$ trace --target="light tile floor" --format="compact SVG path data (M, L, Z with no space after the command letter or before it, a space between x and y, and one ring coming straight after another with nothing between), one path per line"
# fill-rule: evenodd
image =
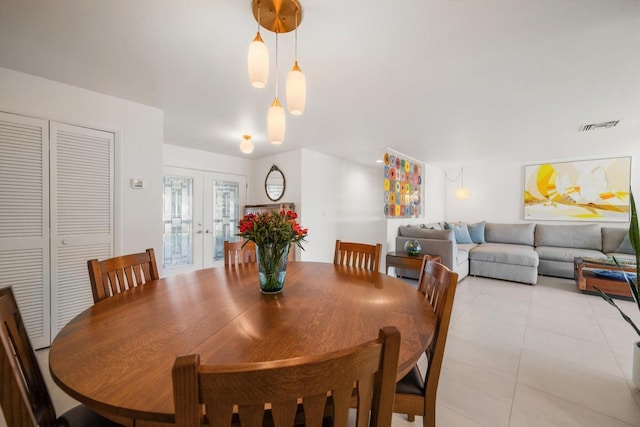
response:
M574 281L540 276L537 285L531 286L482 278L468 277L459 283L457 291L438 394L437 424L444 427L493 426L591 426L595 427L620 426L640 426L640 392L631 383L632 344L639 339L616 310L597 296L584 295L576 291ZM76 403L56 387L45 367L44 371L56 409L59 414ZM640 312L632 302L617 301L627 314L640 324ZM407 422L405 415L394 415L393 427L420 426L422 421L419 416L414 423ZM47 367L48 350L37 351L42 366ZM4 425L0 416L0 427Z

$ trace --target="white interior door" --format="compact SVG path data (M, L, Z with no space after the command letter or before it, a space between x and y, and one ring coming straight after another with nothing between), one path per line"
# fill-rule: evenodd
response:
M34 348L46 347L50 345L50 295L49 278L50 274L49 245L49 121L0 112L0 287L12 286L25 325Z
M114 253L114 152L115 138L114 133L59 123L50 122L51 206L51 294L52 302L51 321L52 339L59 330L83 310L94 304L87 271L87 259L109 259Z
M222 246L225 239L234 240L235 229L241 208L246 202L246 176L217 173L199 170L171 167L164 167L164 196L163 265L165 276L222 265L223 261L223 253Z

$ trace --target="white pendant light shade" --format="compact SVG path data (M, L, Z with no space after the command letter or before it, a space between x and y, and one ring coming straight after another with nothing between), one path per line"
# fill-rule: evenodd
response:
M269 139L272 144L282 144L285 134L285 112L279 102L277 96L268 111L267 125L268 129L268 135Z
M306 99L306 82L305 77L300 68L296 60L288 75L286 83L286 95L288 110L292 115L301 115L304 111Z
M455 195L456 199L463 200L468 198L469 194L469 192L467 188L463 187L460 187L456 189Z
M269 62L269 56L267 47L261 37L259 31L250 45L248 55L248 69L249 79L252 85L257 88L264 88L266 85L268 80Z
M245 154L249 154L253 152L254 150L254 145L251 140L251 136L249 135L243 135L243 140L240 144L240 148L241 152Z

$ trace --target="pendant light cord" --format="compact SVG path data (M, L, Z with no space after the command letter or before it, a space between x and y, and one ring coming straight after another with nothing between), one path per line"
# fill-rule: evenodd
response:
M276 72L276 82L275 86L276 90L276 99L278 96L278 34L279 34L276 30L276 52L275 56L276 62L275 70Z
M445 175L448 181L451 182L455 182L460 178L462 177L463 180L463 169L462 167L460 171L458 174L455 178L451 179L448 175L448 174L445 170ZM462 182L461 183L462 185Z
M258 26L258 34L260 31L261 21L260 6L261 2L259 0L258 2L258 20L257 18Z
M297 36L298 22L298 10L297 8L295 15L295 28L294 39L295 43L294 52L295 61L297 62L297 54L298 40Z

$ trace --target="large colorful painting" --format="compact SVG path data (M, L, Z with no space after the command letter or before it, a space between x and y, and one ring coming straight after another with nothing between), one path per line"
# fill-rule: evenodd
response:
M425 165L388 150L384 155L384 213L386 217L396 217L401 218L418 217L422 216L423 204L423 176L424 166Z
M541 164L525 166L524 199L524 219L537 220L557 220L623 222L629 222L629 202L631 157L614 158Z

